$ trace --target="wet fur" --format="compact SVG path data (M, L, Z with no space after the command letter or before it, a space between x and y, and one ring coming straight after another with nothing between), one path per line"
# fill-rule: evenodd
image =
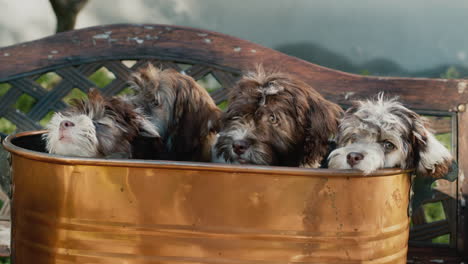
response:
M191 77L180 73L172 69L161 70L150 64L139 70L132 75L132 86L136 93L130 100L134 104L138 107L141 107L163 139L169 152L168 158L175 160L194 161L211 161L211 146L216 138L216 134L220 126L220 120L222 112L216 105L211 97L206 90L202 87Z
M100 95L97 89L92 89L88 94L88 99L76 99L72 100L70 107L59 113L55 113L51 120L47 126L48 133L43 136L46 141L46 148L48 152L61 155L87 157L105 157L116 153L120 153L128 157L132 157L132 141L137 137L142 136L150 138L152 142L156 142L160 141L159 134L153 128L151 123L130 104L119 98L106 98ZM60 122L67 121L73 122L74 126L67 129L66 134L68 135L66 141L60 139Z
M379 168L401 168L406 169L415 168L417 175L427 177L440 178L447 174L451 166L453 159L449 152L433 135L425 119L413 111L405 107L395 99L385 99L382 93L374 100L356 101L352 107L347 110L343 119L340 124L337 140L338 148L329 155L329 168L348 169L353 168L347 163L346 156L352 152L362 153L365 158L353 167L369 174ZM396 148L390 151L384 149L385 141L391 142Z
M338 121L343 111L339 106L325 99L309 85L284 73L266 71L259 65L255 71L245 74L242 78L229 93L228 108L223 118L223 126L215 147L213 160L218 162L259 164L264 165L297 166L317 168L328 151L328 139L337 132ZM232 145L235 140L246 140L252 145L246 153L240 156L234 153Z

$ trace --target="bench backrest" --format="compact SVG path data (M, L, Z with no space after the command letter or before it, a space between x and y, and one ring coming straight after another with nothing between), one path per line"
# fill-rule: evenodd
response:
M126 91L128 77L131 72L149 62L164 68L173 68L184 71L206 85L217 104L223 104L226 99L226 92L235 82L243 70L251 69L260 62L266 67L287 72L307 82L327 98L346 107L353 99L366 98L383 90L387 95L398 95L404 104L422 114L437 116L442 125L441 131L447 132L452 142L452 150L458 158L460 178L457 183L440 183L433 199L426 202L444 210L445 219L432 221L423 207L414 214L410 244L422 246L430 245L434 238L449 234L449 247L456 248L459 253L468 254L468 211L465 207L465 201L468 197L468 180L462 175L468 175L468 115L465 110L468 99L468 80L376 77L354 75L319 66L256 44L237 38L214 32L182 27L159 25L110 25L66 32L36 41L24 43L0 49L0 131L8 133L41 128L53 112L65 108L67 98L85 94L89 88L98 86L105 95L114 95Z

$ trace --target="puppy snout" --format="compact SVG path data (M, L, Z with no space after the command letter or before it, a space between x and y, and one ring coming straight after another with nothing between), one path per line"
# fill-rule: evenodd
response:
M73 122L66 120L62 121L60 124L60 128L63 129L69 128L75 126L75 124Z
M357 164L362 160L363 160L364 156L363 154L356 152L350 152L352 153L348 153L347 158L347 163L352 167Z
M249 142L245 140L237 140L232 143L233 150L236 154L241 155L245 153L250 146Z

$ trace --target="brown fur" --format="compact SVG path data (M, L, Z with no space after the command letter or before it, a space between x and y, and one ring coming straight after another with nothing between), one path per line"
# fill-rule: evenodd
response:
M206 90L202 87L191 77L180 73L172 69L160 70L149 64L148 66L136 72L132 75L132 82L136 91L136 95L130 100L135 104L143 109L146 115L150 117L151 121L163 138L170 154L170 158L175 160L198 161L211 161L211 155L210 147L219 128L222 111L218 108Z
M254 160L249 161L252 163L270 165L317 167L328 151L328 139L337 132L338 120L342 112L339 106L325 99L309 85L286 74L277 72L266 72L260 65L255 73L245 75L230 92L228 108L224 118L224 126L217 144L217 155L223 157L227 161L233 161L231 151L232 138L225 136L223 132L232 130L236 127L249 125L254 127L248 138L253 148L257 147L260 158L258 162Z

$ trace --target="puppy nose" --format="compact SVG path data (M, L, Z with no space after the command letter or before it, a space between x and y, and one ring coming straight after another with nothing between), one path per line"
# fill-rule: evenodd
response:
M66 120L62 121L60 124L60 128L64 129L67 128L75 126L75 124L73 122Z
M356 152L352 152L347 155L347 162L351 167L359 163L364 157L364 155L360 153Z
M234 152L239 155L240 155L246 152L250 145L246 140L237 140L232 143L233 148Z

